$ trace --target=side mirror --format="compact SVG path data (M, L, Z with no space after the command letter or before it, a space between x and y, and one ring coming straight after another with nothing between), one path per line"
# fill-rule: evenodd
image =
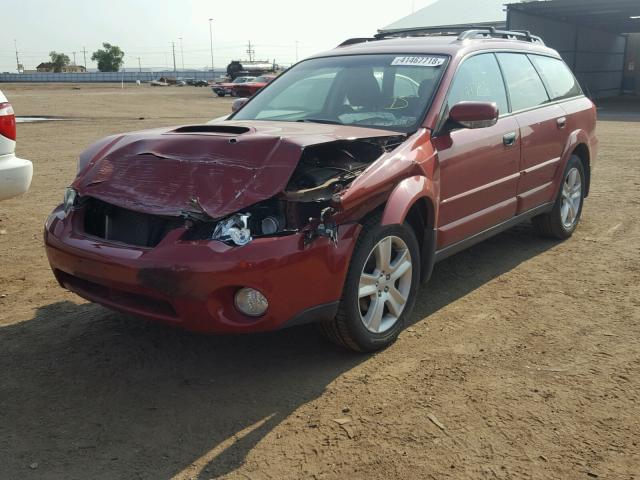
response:
M238 98L233 101L231 108L232 113L234 113L240 109L246 104L249 99L247 98Z
M456 104L450 109L449 116L449 120L462 127L472 129L489 127L495 125L498 119L499 113L496 103L488 102L464 101Z

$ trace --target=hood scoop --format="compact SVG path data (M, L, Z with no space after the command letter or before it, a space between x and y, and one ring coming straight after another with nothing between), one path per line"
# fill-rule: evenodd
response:
M184 134L201 134L222 135L235 136L248 133L252 130L248 127L228 125L203 125L199 125L183 126L167 133Z

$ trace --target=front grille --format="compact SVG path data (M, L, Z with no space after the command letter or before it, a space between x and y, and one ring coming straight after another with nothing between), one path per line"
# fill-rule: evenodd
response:
M93 198L85 198L82 203L84 211L84 232L90 235L107 240L143 247L156 247L170 230L180 227L184 223L180 218L159 216L141 213L122 208Z

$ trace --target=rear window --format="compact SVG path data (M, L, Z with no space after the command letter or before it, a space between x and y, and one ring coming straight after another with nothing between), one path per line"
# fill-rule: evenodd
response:
M582 91L574 76L566 64L561 60L555 58L537 55L529 55L531 59L547 86L551 95L554 100L572 97L582 95Z
M498 53L497 56L503 71L511 102L511 108L513 112L535 107L545 104L550 100L543 83L532 63L525 54L511 53Z

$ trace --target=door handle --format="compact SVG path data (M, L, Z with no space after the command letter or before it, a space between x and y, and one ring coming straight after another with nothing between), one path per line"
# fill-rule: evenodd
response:
M508 147L512 146L516 143L517 136L516 132L512 132L505 134L503 137L503 144Z
M561 117L557 119L557 127L561 129L566 127L567 120L566 117Z

